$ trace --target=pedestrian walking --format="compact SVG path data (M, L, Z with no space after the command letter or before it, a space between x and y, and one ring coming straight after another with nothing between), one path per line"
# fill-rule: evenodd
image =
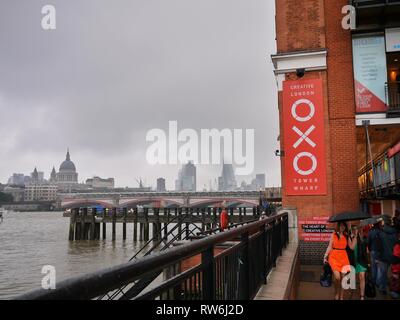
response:
M350 237L353 238L355 237L357 240L355 244L353 253L354 259L354 266L356 275L358 275L360 287L360 299L364 301L365 297L366 273L368 269L368 255L367 242L364 236L362 228L353 227Z
M324 264L328 262L333 272L334 278L335 297L333 298L336 300L344 300L344 290L341 285L344 275L349 271L350 267L350 263L349 258L347 252L347 247L353 250L357 242L357 238L350 239L347 224L344 222L338 222L336 229L332 234L328 247L324 256Z

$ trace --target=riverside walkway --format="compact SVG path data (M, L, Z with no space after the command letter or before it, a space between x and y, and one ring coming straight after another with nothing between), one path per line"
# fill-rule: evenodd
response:
M277 265L280 256L284 259L285 250L289 243L288 212L283 212L269 217L256 215L255 220L238 225L232 225L230 230L221 230L214 234L209 234L199 239L193 239L158 252L153 252L147 256L134 259L124 264L60 282L53 291L39 289L18 297L16 299L87 299L150 300L247 300L254 299L262 286L270 273ZM175 234L179 228L173 228ZM160 241L170 241L166 238Z

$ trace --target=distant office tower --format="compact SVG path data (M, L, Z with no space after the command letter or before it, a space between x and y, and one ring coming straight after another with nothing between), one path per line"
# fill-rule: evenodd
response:
M225 164L224 162L223 166L222 173L221 177L218 178L218 190L221 191L232 191L236 189L237 185L236 178L234 174L233 165L231 164Z
M266 179L265 174L256 174L255 183L256 183L256 187L258 190L261 189L265 189L266 183Z
M165 192L166 190L165 183L165 179L163 178L158 178L157 181L157 192Z
M8 185L20 186L24 186L25 184L25 176L24 174L14 173L8 180Z
M176 191L196 191L196 169L195 165L191 162L189 162L189 163L183 166L180 170L178 174L178 178L175 182L175 187Z

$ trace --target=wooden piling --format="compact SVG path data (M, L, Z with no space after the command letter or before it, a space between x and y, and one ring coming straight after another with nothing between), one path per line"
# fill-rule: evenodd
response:
M75 212L75 220L76 218L75 227L75 240L81 240L81 220L79 219L82 219L80 211L78 208L76 208L72 210L76 211Z
M201 218L202 220L201 225L201 229L203 233L205 230L205 208L201 208Z
M215 207L212 208L213 212L212 226L213 230L215 227L216 229L218 225L217 212L217 208Z
M76 209L72 209L74 210L71 210L70 224L69 235L69 241L73 241L74 239L75 233L76 215Z
M190 234L189 231L190 225L187 221L186 225L185 230L186 239L188 239ZM191 220L193 217L193 208L190 208L189 212L189 216Z
M152 236L151 236L154 242L155 241L157 240L157 224L155 220L157 208L155 208L153 209L153 213L154 219L152 225Z
M95 226L95 240L100 240L100 223L96 223Z
M96 208L92 208L90 223L90 240L95 240L95 228L96 220L95 222L96 212Z
M87 208L83 208L81 211L81 235L80 240L87 240L86 233L86 224Z
M127 213L127 208L123 208L123 240L126 240L126 229Z
M154 210L155 220L155 230L153 230L153 233L155 233L155 237L157 241L161 240L162 235L161 234L161 228L160 217L159 212L160 214L160 210L159 208L155 208Z
M135 209L134 207L133 216L134 214L133 219L133 241L136 242L137 240L137 227L138 215L138 211L137 206Z
M144 221L145 219L144 226L144 241L148 241L149 239L149 225L148 212L148 208L144 208Z
M102 237L104 241L106 238L106 223L104 222L102 224ZM103 221L105 221L105 219L107 215L107 210L105 207L103 210Z
M112 211L112 241L115 241L116 239L116 222L117 208L113 208Z
M177 221L178 225L178 240L182 240L181 234L182 232L182 208L178 208L178 209L177 213L179 217L178 217Z

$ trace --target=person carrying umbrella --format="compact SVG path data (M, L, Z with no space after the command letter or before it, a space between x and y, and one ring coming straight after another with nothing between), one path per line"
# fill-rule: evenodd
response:
M349 236L348 227L346 221L338 221L336 229L332 234L328 247L324 256L324 264L329 263L334 275L335 291L335 300L344 300L344 291L341 285L343 277L349 270L350 266L349 258L346 250L348 245L353 251L357 242L357 236L352 239Z
M387 294L388 278L387 274L389 265L390 265L394 244L396 240L396 234L395 229L388 224L384 227L384 219L380 218L374 224L374 226L368 234L368 247L370 251L371 261L371 272L372 280L383 296Z

